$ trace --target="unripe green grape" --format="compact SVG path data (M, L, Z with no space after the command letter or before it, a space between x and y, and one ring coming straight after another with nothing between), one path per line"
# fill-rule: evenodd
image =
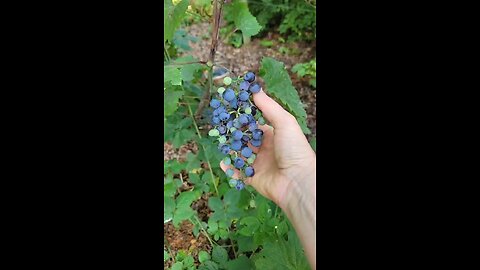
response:
M217 91L221 96L225 91L226 89L223 87L219 87L217 90Z
M219 131L215 128L213 129L211 129L208 134L208 135L213 137L215 136L219 136Z
M231 78L227 76L227 78L226 76L223 80L224 84L228 86L229 85L232 83L232 79Z

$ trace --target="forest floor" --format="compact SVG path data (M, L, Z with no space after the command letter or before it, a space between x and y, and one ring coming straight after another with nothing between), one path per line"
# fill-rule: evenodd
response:
M304 42L282 42L280 36L275 33L268 33L264 38L253 38L250 43L242 45L239 49L221 42L218 46L215 62L227 68L236 76L251 71L258 73L261 60L265 56L274 58L284 63L291 77L293 85L297 90L301 101L306 105L307 119L307 125L313 133L307 136L308 139L316 136L316 89L309 85L308 79L298 77L290 70L295 64L307 62L313 59L316 53L316 41L310 43ZM164 238L169 247L170 257L174 257L179 250L189 251L196 258L199 250L210 251L212 247L206 237L200 233L198 238L193 235L193 225L185 220L177 230L170 222L164 224ZM199 40L195 43L189 43L192 50L187 53L200 60L208 60L210 42L209 23L197 23L189 26L184 30ZM198 147L192 142L175 149L170 143L164 143L164 161L176 159L183 162L188 152L197 153ZM210 211L207 204L208 197L204 196L193 205L194 210L198 210L201 220L207 222ZM172 263L169 259L164 265L164 269L170 267ZM267 47L262 45L262 41L270 41Z

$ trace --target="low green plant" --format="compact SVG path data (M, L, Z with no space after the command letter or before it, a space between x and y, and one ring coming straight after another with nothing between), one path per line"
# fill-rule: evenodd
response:
M291 70L292 72L296 73L298 77L302 78L305 77L309 79L309 84L315 88L316 88L316 58L308 62L304 63L299 63L293 66Z

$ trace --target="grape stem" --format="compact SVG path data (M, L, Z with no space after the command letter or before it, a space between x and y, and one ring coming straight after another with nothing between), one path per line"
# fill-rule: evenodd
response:
M195 116L198 120L205 106L208 102L210 98L210 94L213 88L213 67L215 64L215 56L218 44L219 31L220 27L220 22L222 17L223 1L214 0L213 14L212 19L212 42L210 48L209 62L213 65L208 69L208 75L209 85L208 89L204 94L195 114Z
M215 189L217 195L219 194L217 184L213 173L211 164L207 154L206 154L207 152L203 144L201 144L201 146L205 153L205 157L207 160L208 165L211 177L211 179ZM200 133L199 129L192 111L190 104L187 103L189 113L193 121L198 137L201 139L202 137ZM182 90L184 90L182 84Z

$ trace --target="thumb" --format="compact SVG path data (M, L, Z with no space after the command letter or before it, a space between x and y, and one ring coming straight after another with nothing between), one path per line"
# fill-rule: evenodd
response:
M285 124L285 122L292 118L294 119L292 115L284 109L278 103L268 96L266 94L262 89L257 93L253 94L253 99L256 106L260 109L267 120L271 123L274 128L278 128Z

